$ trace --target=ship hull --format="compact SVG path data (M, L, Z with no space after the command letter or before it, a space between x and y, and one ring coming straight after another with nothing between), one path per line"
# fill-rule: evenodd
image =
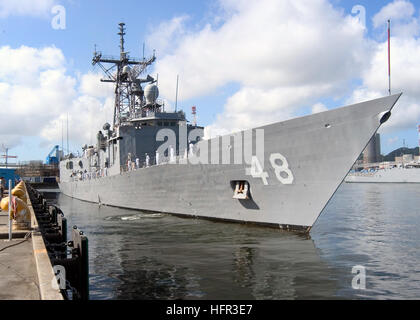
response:
M62 193L73 198L105 205L156 212L163 212L180 215L277 226L288 229L309 231L342 182L362 151L383 122L384 114L392 109L400 95L392 96L266 126L259 128L264 130L264 153L263 170L267 173L266 180L249 175L250 164L165 164L136 170L117 175L82 181L64 181L63 176L68 172L61 172L61 181L59 185ZM272 155L281 154L287 161L287 167L294 177L291 184L283 184L285 175L278 172L278 164L272 162ZM250 200L233 199L235 181L248 181L250 186Z

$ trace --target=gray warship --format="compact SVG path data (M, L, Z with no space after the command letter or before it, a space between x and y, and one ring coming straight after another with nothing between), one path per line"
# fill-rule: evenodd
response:
M183 111L172 112L166 109L163 101L158 98L158 80L146 74L147 69L156 59L155 55L148 59L131 59L124 47L125 26L123 22L119 25L120 47L120 57L105 57L95 50L93 64L101 67L107 77L101 81L115 83L115 102L113 124L105 124L98 133L96 146L83 146L83 155L79 157L69 154L60 163L59 187L63 194L76 199L106 205L150 212L160 212L183 216L266 225L288 230L309 232L315 222L379 127L390 118L392 109L402 94L393 95L324 112L264 126L210 139L204 139L204 128L188 121Z

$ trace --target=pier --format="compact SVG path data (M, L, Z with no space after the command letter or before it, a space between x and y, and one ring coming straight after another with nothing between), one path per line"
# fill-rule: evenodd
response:
M30 227L25 230L17 230L12 232L12 240L9 240L9 212L0 211L0 274L0 300L87 300L89 296L87 238L76 226L72 228L72 241L67 241L67 221L59 208L48 205L43 196L30 186L26 185L26 197L31 219Z

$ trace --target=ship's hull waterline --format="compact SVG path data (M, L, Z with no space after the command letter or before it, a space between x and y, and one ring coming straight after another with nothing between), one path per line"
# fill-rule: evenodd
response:
M309 231L365 147L383 122L399 98L399 94L321 113L277 123L259 128L264 130L264 170L268 175L266 180L246 174L249 164L167 164L149 167L102 178L79 181L62 181L58 184L63 194L78 199L104 205L189 216L268 225L289 229ZM279 164L273 165L272 155L281 154L287 160L289 169L293 176L293 183L284 185L277 169ZM249 181L251 200L233 200L233 181Z

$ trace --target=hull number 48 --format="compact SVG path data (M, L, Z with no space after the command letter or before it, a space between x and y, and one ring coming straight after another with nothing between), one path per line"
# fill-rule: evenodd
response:
M288 161L284 156L279 153L271 154L270 159L270 163L273 169L274 169L275 175L278 181L284 185L288 185L293 184L294 178L293 174L289 167ZM258 178L262 179L264 185L269 185L268 178L269 180L269 174L265 171L264 171L262 166L257 156L252 157L251 167L246 169L246 174L250 175L254 178Z

